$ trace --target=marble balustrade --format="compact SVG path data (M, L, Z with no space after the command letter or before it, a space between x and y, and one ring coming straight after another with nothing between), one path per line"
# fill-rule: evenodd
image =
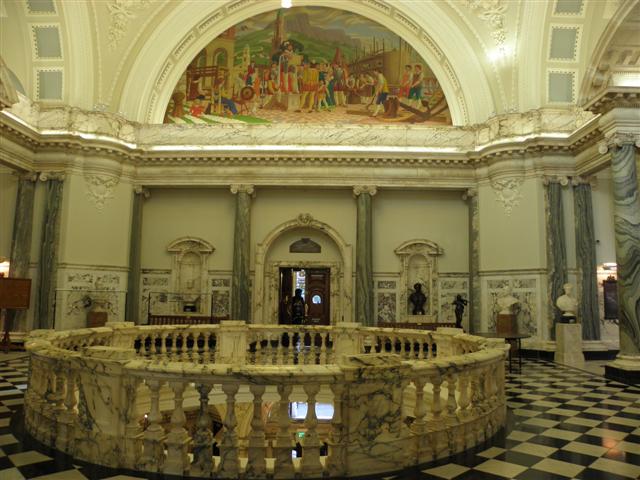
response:
M125 323L94 329L33 332L26 345L31 357L29 387L25 396L25 426L33 437L77 458L102 465L178 475L188 474L221 478L281 478L359 475L388 472L458 453L491 437L505 423L504 362L508 347L501 341L471 336L451 328L432 332L404 329L383 329L347 324L326 327L247 325L242 322L224 322L220 325L176 326L135 326ZM308 402L307 416L303 420L290 419L290 402ZM316 418L316 403L332 403L335 412L330 420ZM292 459L297 439L302 456ZM214 430L213 417L221 427Z

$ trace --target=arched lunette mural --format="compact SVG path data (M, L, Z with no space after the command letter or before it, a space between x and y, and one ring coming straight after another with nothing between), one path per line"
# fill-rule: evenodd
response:
M319 123L372 124L414 123L451 125L451 116L443 90L430 68L411 46L385 27L358 14L326 7L296 7L267 12L247 19L222 33L198 53L181 76L168 103L164 121L168 123L206 124L227 123Z

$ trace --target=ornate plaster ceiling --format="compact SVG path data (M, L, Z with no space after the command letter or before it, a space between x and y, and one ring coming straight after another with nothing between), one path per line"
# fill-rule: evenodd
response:
M627 16L632 28L637 28L637 0L609 0L605 2L588 2L581 0L557 0L541 2L506 0L340 0L294 0L294 5L338 6L384 24L409 42L431 65L448 98L454 123L458 125L479 123L496 114L521 111L547 106L570 108L580 102L579 89L606 66L621 63L626 71L638 66L637 44L627 53L631 29L620 28ZM160 122L174 85L187 64L204 45L227 28L257 13L278 8L281 0L87 0L83 2L6 0L0 10L1 56L33 100L122 113L128 119L143 122Z

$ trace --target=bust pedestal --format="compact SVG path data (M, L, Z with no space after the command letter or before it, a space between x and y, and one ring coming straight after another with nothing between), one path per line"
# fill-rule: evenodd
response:
M496 328L496 334L517 334L517 322L516 315L512 313L498 313L497 317Z
M555 362L578 368L584 368L585 359L582 350L582 328L581 324L575 323L556 323L556 349L554 357Z

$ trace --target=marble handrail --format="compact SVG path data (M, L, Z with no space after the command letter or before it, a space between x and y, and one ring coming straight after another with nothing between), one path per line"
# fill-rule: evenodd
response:
M31 360L29 387L25 396L25 425L33 437L79 459L108 466L179 475L187 474L225 478L281 478L360 475L389 472L463 451L492 436L505 422L504 361L508 347L504 342L471 336L449 328L434 332L366 327L355 324L340 324L329 327L246 325L242 322L224 322L220 325L176 326L135 326L124 324L65 332L37 331L26 341ZM307 408L304 419L290 418L291 402L306 402ZM330 419L316 417L317 404L332 404L334 413ZM294 449L303 455L292 459ZM212 428L214 417L220 429Z

